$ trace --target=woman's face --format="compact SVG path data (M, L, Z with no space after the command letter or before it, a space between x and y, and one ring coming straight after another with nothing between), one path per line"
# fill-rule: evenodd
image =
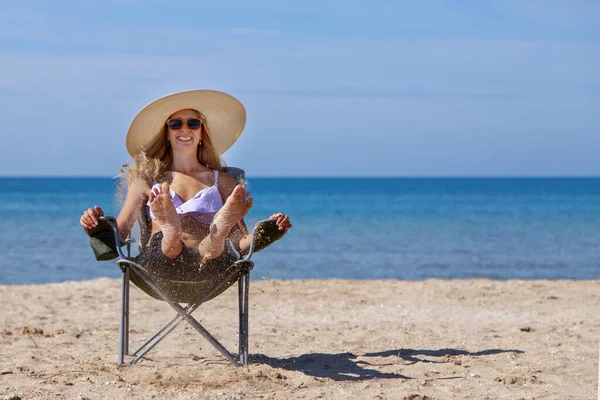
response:
M199 145L202 139L201 134L201 127L202 123L196 110L186 109L178 111L170 116L167 120L168 134L168 139L173 150L186 151L192 151L196 152Z

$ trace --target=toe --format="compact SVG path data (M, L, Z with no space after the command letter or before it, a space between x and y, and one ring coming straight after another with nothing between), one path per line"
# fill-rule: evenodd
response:
M236 186L232 192L231 196L239 196L243 194L244 192L244 187L240 185L236 185Z

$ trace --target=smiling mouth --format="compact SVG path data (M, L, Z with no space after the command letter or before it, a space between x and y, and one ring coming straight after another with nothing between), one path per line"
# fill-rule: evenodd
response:
M184 143L188 143L193 141L193 137L189 136L181 136L176 138L178 139L177 140Z

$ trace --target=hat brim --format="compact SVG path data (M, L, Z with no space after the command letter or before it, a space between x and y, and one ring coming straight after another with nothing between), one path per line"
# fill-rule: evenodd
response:
M127 133L126 140L126 146L128 153L134 157L154 139L160 132L168 117L181 109L194 109L204 115L209 129L211 142L219 156L229 149L241 135L246 123L246 110L242 103L234 97L226 93L214 90L193 90L172 94L158 99L144 107L134 118Z

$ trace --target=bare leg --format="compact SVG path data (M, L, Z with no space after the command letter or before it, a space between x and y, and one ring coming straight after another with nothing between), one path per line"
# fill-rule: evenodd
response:
M210 227L210 233L199 245L199 252L203 259L212 259L218 257L223 252L225 240L231 229L236 224L247 214L252 205L252 200L241 185L237 185L232 192L221 209L216 214Z
M169 258L174 258L178 256L182 250L181 237L182 231L180 219L175 210L169 190L169 185L162 182L159 194L152 193L150 196L150 206L153 213L161 227L163 235L161 246L162 253Z

